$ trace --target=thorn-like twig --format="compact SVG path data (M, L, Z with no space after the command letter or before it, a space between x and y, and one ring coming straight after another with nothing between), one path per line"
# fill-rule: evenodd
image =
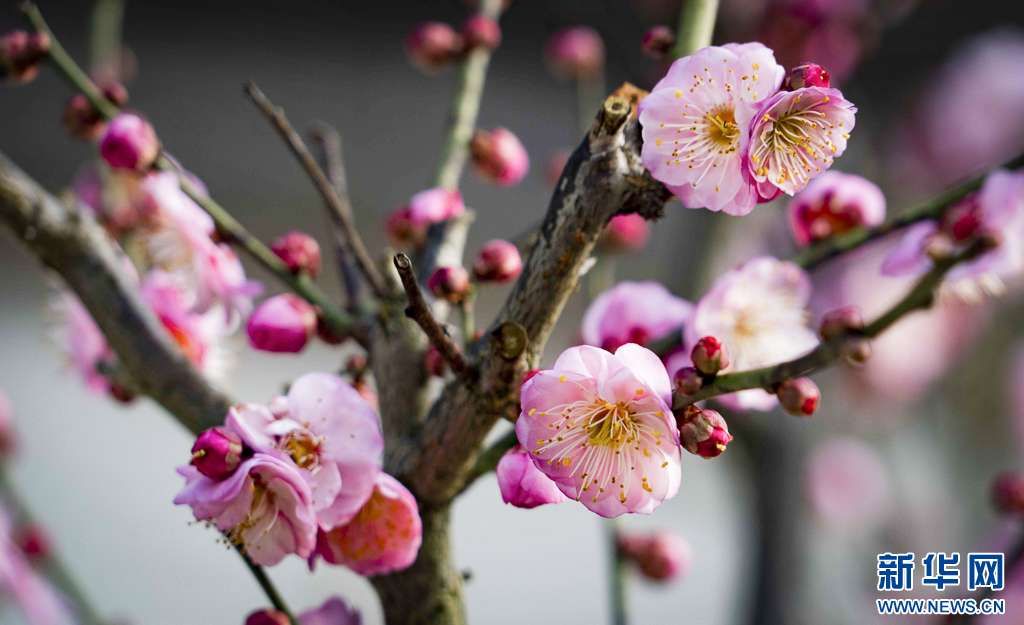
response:
M424 297L416 278L411 259L405 253L400 253L395 256L393 261L407 296L408 304L405 312L407 316L416 322L452 369L457 374L465 374L469 369L469 365L462 351L444 328L434 317Z
M272 103L253 81L245 83L245 92L272 124L300 163L325 201L335 225L343 235L342 242L354 258L358 268L374 293L379 298L387 297L387 291L382 277L378 271L355 225L351 205L347 197L338 192L319 165L300 136L290 124L282 109Z

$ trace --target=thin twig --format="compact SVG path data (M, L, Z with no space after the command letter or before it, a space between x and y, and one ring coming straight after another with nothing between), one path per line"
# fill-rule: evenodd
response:
M321 168L301 137L290 124L282 108L273 104L253 81L245 83L244 91L272 124L298 160L323 198L335 225L343 234L343 242L354 258L358 268L374 293L379 299L387 296L386 286L371 257L355 225L351 204L347 196L341 195Z
M619 546L619 519L604 519L604 539L609 560L608 581L608 596L611 625L629 625L627 598L627 570L624 555Z
M936 291L949 271L959 263L970 261L991 248L991 242L980 239L970 244L957 254L935 262L933 266L908 292L904 297L859 332L820 343L818 347L803 356L777 365L717 376L712 382L693 395L674 394L673 408L677 410L694 403L728 393L754 388L769 389L786 380L808 375L830 365L841 357L843 343L851 338L876 338L908 313L929 308L934 301Z
M241 547L237 545L233 545L235 549L267 597L274 609L286 615L291 625L300 625L291 610L290 610L282 596L267 575L263 567L253 562Z
M435 346L455 373L462 374L469 370L469 365L461 350L441 324L435 319L424 297L417 281L411 259L404 252L395 256L393 261L395 267L398 272L408 300L406 315L417 323L426 335L431 343Z
M829 260L892 233L922 221L941 218L947 209L981 187L990 172L986 172L947 190L941 194L917 206L905 211L874 228L859 228L828 239L805 249L794 257L793 261L805 269L812 269ZM1002 164L999 168L1014 170L1024 167L1024 154L1020 154Z
M495 441L480 454L468 475L462 488L464 491L479 478L495 470L498 463L507 451L513 448L518 442L514 428Z
M685 0L680 12L679 24L676 35L676 42L673 53L676 58L683 57L711 44L714 27L718 6L718 0Z
M334 127L319 121L308 133L310 138L320 151L320 159L330 182L341 197L348 197L347 178L345 168L340 135ZM353 261L350 256L342 234L338 229L334 229L335 251L339 274L350 308L357 309L360 293L360 283Z

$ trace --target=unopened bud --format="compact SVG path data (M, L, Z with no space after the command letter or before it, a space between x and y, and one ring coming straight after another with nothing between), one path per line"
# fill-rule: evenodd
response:
M316 324L316 335L320 340L329 345L339 345L349 338L347 335L339 334L322 316L318 314Z
M702 374L694 367L686 366L678 369L674 375L674 383L676 390L684 395L692 395L698 392L702 388L703 384Z
M74 137L84 140L96 140L106 131L106 121L84 94L76 93L68 100L62 117L62 121L67 131ZM128 93L124 86L119 83L110 83L102 88L103 97L119 108L126 104L128 97Z
M604 44L601 37L594 29L583 26L574 26L557 32L549 38L545 51L547 61L553 72L562 77L579 80L597 77L603 71L605 56Z
M508 282L518 277L522 270L522 260L518 248L513 244L507 241L496 239L488 242L483 245L473 265L474 277L480 282Z
M1024 475L1017 472L1005 472L998 475L993 482L992 489L992 496L994 505L999 512L1009 515L1024 515Z
M405 44L406 52L413 64L426 73L434 73L458 58L463 53L464 43L459 34L449 25L441 22L425 22L418 25L406 39Z
M792 69L787 77L786 84L786 89L790 90L794 90L807 87L813 87L830 88L830 73L823 67L814 63L804 63Z
M321 267L320 247L316 239L305 233L298 231L291 231L280 237L273 242L271 249L285 264L291 272L296 274L303 272L314 278L318 275Z
M40 62L49 54L50 46L50 39L48 35L43 33L30 33L20 30L10 32L0 37L0 78L17 83L26 83L32 80L38 75Z
M714 336L705 336L698 340L691 353L691 357L697 370L706 375L714 375L729 366L730 362L725 346Z
M810 378L802 377L784 381L778 387L776 394L782 407L789 413L796 416L811 416L816 411L820 401L820 392L816 384Z
M529 169L529 155L516 135L507 129L499 127L489 131L479 129L474 132L470 144L470 149L473 162L479 173L492 182L500 186L510 186L518 183L525 177Z
M291 293L286 293L271 297L263 301L250 316L246 325L246 329L250 345L257 350L279 353L296 353L302 351L317 329L318 322L316 310L305 300Z
M662 25L656 25L644 33L642 40L642 50L649 57L660 60L665 58L672 49L675 44L675 36L672 30L666 26Z
M500 27L497 21L482 14L478 14L467 19L462 28L462 35L467 49L480 47L492 50L500 45L502 36Z
M192 458L191 463L200 473L214 480L221 480L231 475L239 466L244 448L241 440L236 434L216 426L201 433L192 447Z
M649 580L657 582L667 582L685 574L689 568L692 557L692 549L686 541L674 533L662 531L649 534L628 534L619 536L617 542L618 549L626 560L634 564L641 575Z
M951 237L954 242L961 243L975 236L982 224L981 214L977 194L973 194L954 206L947 209L942 218L941 223L941 230Z
M430 276L427 281L427 287L434 296L452 303L459 303L468 295L470 288L469 274L462 266L446 266L437 268Z
M268 609L262 609L252 613L245 619L245 625L291 625L291 621L285 613L276 610Z
M108 124L100 144L100 155L111 168L138 171L148 170L159 154L160 144L153 128L145 119L135 113L121 113Z
M729 432L727 424L721 414L714 410L699 407L694 405L690 405L683 409L682 414L676 415L682 445L689 452L704 458L713 458L718 456L726 450L728 444L734 439Z
M864 321L859 309L855 306L845 306L826 312L822 317L819 332L822 339L827 341L847 336L852 332L856 332L864 329Z
M614 216L610 219L599 241L603 251L614 252L622 252L639 250L645 246L649 238L650 227L646 219L635 213Z

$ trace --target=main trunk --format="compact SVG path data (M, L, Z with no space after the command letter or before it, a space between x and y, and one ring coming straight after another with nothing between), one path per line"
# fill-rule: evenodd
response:
M411 567L400 572L372 578L372 582L379 596L387 625L465 625L466 621L463 600L461 574L452 566L449 536L449 524L450 510L447 504L440 507L425 507L420 510L423 524L423 540L417 559Z

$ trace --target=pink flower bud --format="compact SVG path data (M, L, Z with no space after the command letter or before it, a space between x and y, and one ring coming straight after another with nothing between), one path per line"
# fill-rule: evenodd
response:
M321 266L320 248L317 240L305 233L298 231L290 231L274 241L271 247L272 251L282 260L292 273L306 272L309 276L314 278L319 274Z
M458 58L463 52L464 45L461 37L452 27L447 24L439 22L425 22L418 25L406 39L405 44L406 52L413 64L426 73L434 73Z
M545 52L548 63L554 73L564 78L579 79L594 78L603 71L605 53L603 41L600 36L594 29L584 26L575 26L558 31L549 38Z
M192 447L192 458L191 463L200 473L214 480L221 480L233 474L241 462L241 457L244 450L241 439L234 433L220 427L214 427L201 433Z
M478 254L473 266L474 276L480 282L508 282L518 277L522 269L522 261L519 251L515 245L507 241L495 239L484 244Z
M642 49L646 55L652 58L660 60L666 58L672 48L675 44L675 35L671 29L663 25L656 25L648 30L643 36L642 41Z
M92 141L97 139L103 134L107 127L105 119L92 105L84 94L77 93L68 100L63 114L62 121L69 134L79 139ZM105 98L120 109L128 100L128 93L124 86L119 83L111 83L103 87L102 92Z
M121 113L109 123L100 143L100 153L105 162L112 168L139 171L145 171L153 164L159 153L160 145L153 127L142 117L133 113Z
M14 413L12 404L6 394L0 390L0 458L7 457L13 453L16 447L16 438L14 428Z
M949 235L953 241L959 243L969 240L977 234L983 224L977 193L960 202L946 211L943 216L941 222L942 231Z
M285 613L271 609L262 609L249 614L245 621L245 625L291 625L288 617Z
M20 527L15 530L13 538L14 542L25 556L31 560L38 561L48 558L52 552L52 543L46 531L39 524L31 523Z
M599 243L605 251L614 252L632 251L642 249L646 244L649 238L649 226L646 219L636 214L624 214L615 216L610 220L604 231Z
M323 318L317 315L316 334L320 340L329 345L339 345L346 340L348 336L338 334Z
M568 500L553 481L537 468L527 452L521 446L517 445L502 456L495 470L502 499L505 503L521 508L533 508L541 505L564 502Z
M797 194L789 203L788 214L791 230L797 243L802 246L817 242L862 226L866 227L878 225L884 220L886 212L885 198L880 188L872 182L859 176L835 171L826 171L811 181L805 189Z
M809 378L803 377L784 381L778 387L776 394L783 409L794 416L812 416L820 403L820 391L815 383Z
M493 50L500 45L502 36L500 27L497 21L482 14L478 14L467 19L462 28L462 34L467 49L480 47Z
M424 365L428 374L435 377L443 377L447 368L447 364L444 358L440 352L432 343L428 348L424 355Z
M452 303L460 303L470 291L469 273L461 266L438 267L427 280L427 287L434 296Z
M726 347L714 336L704 336L697 341L693 348L691 355L694 365L698 371L706 375L714 375L729 366L730 361Z
M695 367L685 366L678 369L675 373L673 377L676 390L684 395L692 395L698 392L703 386L703 377Z
M499 186L510 186L518 183L525 177L529 169L529 156L521 142L511 131L500 127L490 131L476 130L471 140L470 149L474 164L483 176Z
M308 341L317 330L318 322L316 311L308 302L293 294L287 293L271 297L263 301L249 317L246 328L250 344L254 349L279 353L296 353L302 351Z
M729 432L727 424L721 414L713 410L690 405L683 410L682 414L676 416L680 434L680 439L684 448L691 453L706 458L713 458L718 456L726 450L728 444L733 438Z
M998 475L993 482L992 491L993 502L998 512L1009 515L1024 515L1024 475L1017 472L1005 472Z
M786 81L786 89L790 90L794 90L806 87L813 87L830 88L830 73L823 67L814 63L804 63L792 69L788 75Z
M389 214L385 224L385 229L390 240L395 246L406 248L416 247L422 244L427 230L419 227L413 223L410 211L406 205Z
M692 550L688 542L676 534L664 530L648 534L631 534L623 535L618 538L618 547L622 555L636 566L641 575L651 581L667 582L687 573L692 559Z
M859 308L855 306L845 306L826 312L822 317L819 332L822 339L827 341L846 336L851 332L856 332L864 329L864 322Z
M48 35L41 33L29 33L19 30L10 32L0 38L0 79L5 79L15 83L26 83L34 79L38 74L40 62L48 55L50 47L50 40Z

